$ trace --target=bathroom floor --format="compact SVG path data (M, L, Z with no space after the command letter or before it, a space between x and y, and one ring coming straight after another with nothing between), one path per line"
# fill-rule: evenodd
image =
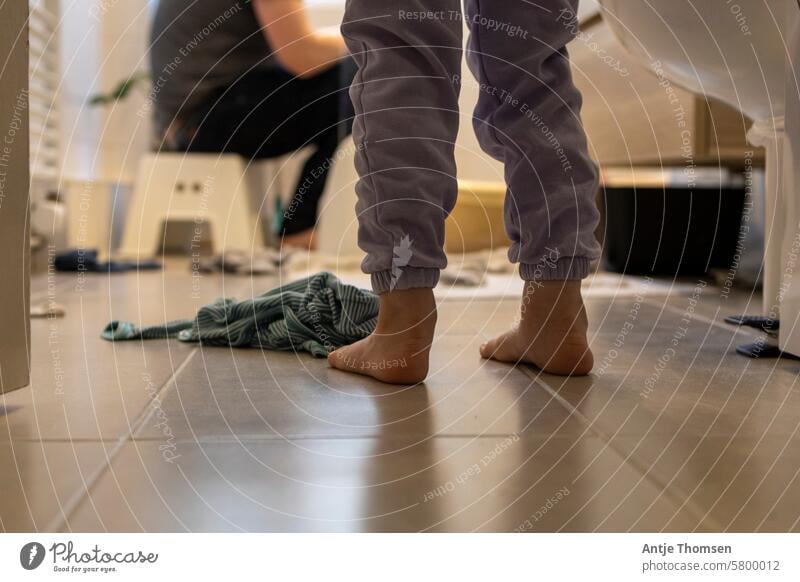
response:
M209 275L193 278L186 264L140 274L35 277L32 286L34 304L53 298L67 309L65 318L32 320L32 386L0 397L0 529L7 531L590 531L800 531L800 390L796 384L800 363L789 360L747 360L734 354L734 347L756 336L721 322L727 313L759 311L759 299L689 282L670 292L597 294L587 301L597 365L593 378L562 379L479 359L478 344L512 323L517 307L515 300L444 300L430 378L424 387L390 387L328 369L325 362L300 354L206 348L166 340L109 344L97 336L109 319L127 319L150 323L191 316L197 308L218 296L247 297L275 286L275 279Z

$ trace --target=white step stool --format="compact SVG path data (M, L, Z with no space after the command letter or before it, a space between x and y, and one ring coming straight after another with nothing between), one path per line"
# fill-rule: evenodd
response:
M206 223L210 231L214 254L229 249L247 250L264 246L258 208L254 208L255 197L247 177L245 160L236 154L168 153L148 153L141 160L132 197L128 204L122 242L117 254L134 259L145 259L160 254L165 222L170 221L188 221L200 227Z

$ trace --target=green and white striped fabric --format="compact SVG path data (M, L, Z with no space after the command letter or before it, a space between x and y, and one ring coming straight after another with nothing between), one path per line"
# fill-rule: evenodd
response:
M253 299L237 302L233 299L220 299L201 309L193 320L183 320L141 328L131 323L116 321L109 323L101 334L103 338L110 341L175 338L187 342L198 342L206 346L222 346L245 347L287 351L308 351L316 357L323 357L336 348L358 341L371 333L377 324L378 298L372 292L342 283L332 273L324 272L282 286Z

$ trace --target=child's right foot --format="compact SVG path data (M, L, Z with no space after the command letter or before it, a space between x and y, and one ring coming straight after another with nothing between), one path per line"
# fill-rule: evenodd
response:
M372 377L383 382L394 384L412 385L424 381L429 369L429 355L435 330L437 311L432 289L412 289L389 292L380 296L379 318L375 331L365 339L337 350L329 354L328 361L331 366L340 370Z
M580 281L557 281L529 282L525 285L519 325L510 331L482 345L480 351L482 357L509 363L526 363L531 364L548 373L560 375L588 375L593 367L593 356L587 341L588 322L581 294Z

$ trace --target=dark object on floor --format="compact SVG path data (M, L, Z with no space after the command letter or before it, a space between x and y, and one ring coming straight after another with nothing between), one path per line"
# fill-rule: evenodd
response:
M281 266L291 254L290 252L268 248L258 248L250 252L243 250L230 250L218 255L197 260L193 258L191 268L204 273L216 273L220 272L247 275L273 275L279 272Z
M779 320L763 316L739 315L732 315L725 318L725 322L730 324L755 328L771 334L776 334L779 330Z
M325 357L330 351L364 338L374 330L378 313L378 297L371 292L342 283L331 273L325 272L279 287L253 299L237 302L232 299L221 299L201 309L193 320L181 320L139 329L132 323L114 321L107 325L101 336L108 341L175 338L187 342L198 342L206 346L222 346L245 347L285 351L306 351L317 357Z
M98 261L98 251L93 249L72 249L56 254L54 261L54 266L57 271L64 272L124 272L134 270L152 270L161 268L161 264L156 261Z
M739 345L735 350L739 354L749 358L783 358L795 360L800 360L800 357L794 355L783 351L776 345L769 343L766 338L760 338L751 343Z
M605 232L604 253L607 267L614 272L639 275L663 275L673 277L679 275L705 275L711 268L729 270L736 251L745 198L744 184L740 176L720 176L719 171L704 173L699 167L690 181L688 175L680 169L661 175L662 184L652 185L637 177L612 175L605 177L601 190L604 200Z

